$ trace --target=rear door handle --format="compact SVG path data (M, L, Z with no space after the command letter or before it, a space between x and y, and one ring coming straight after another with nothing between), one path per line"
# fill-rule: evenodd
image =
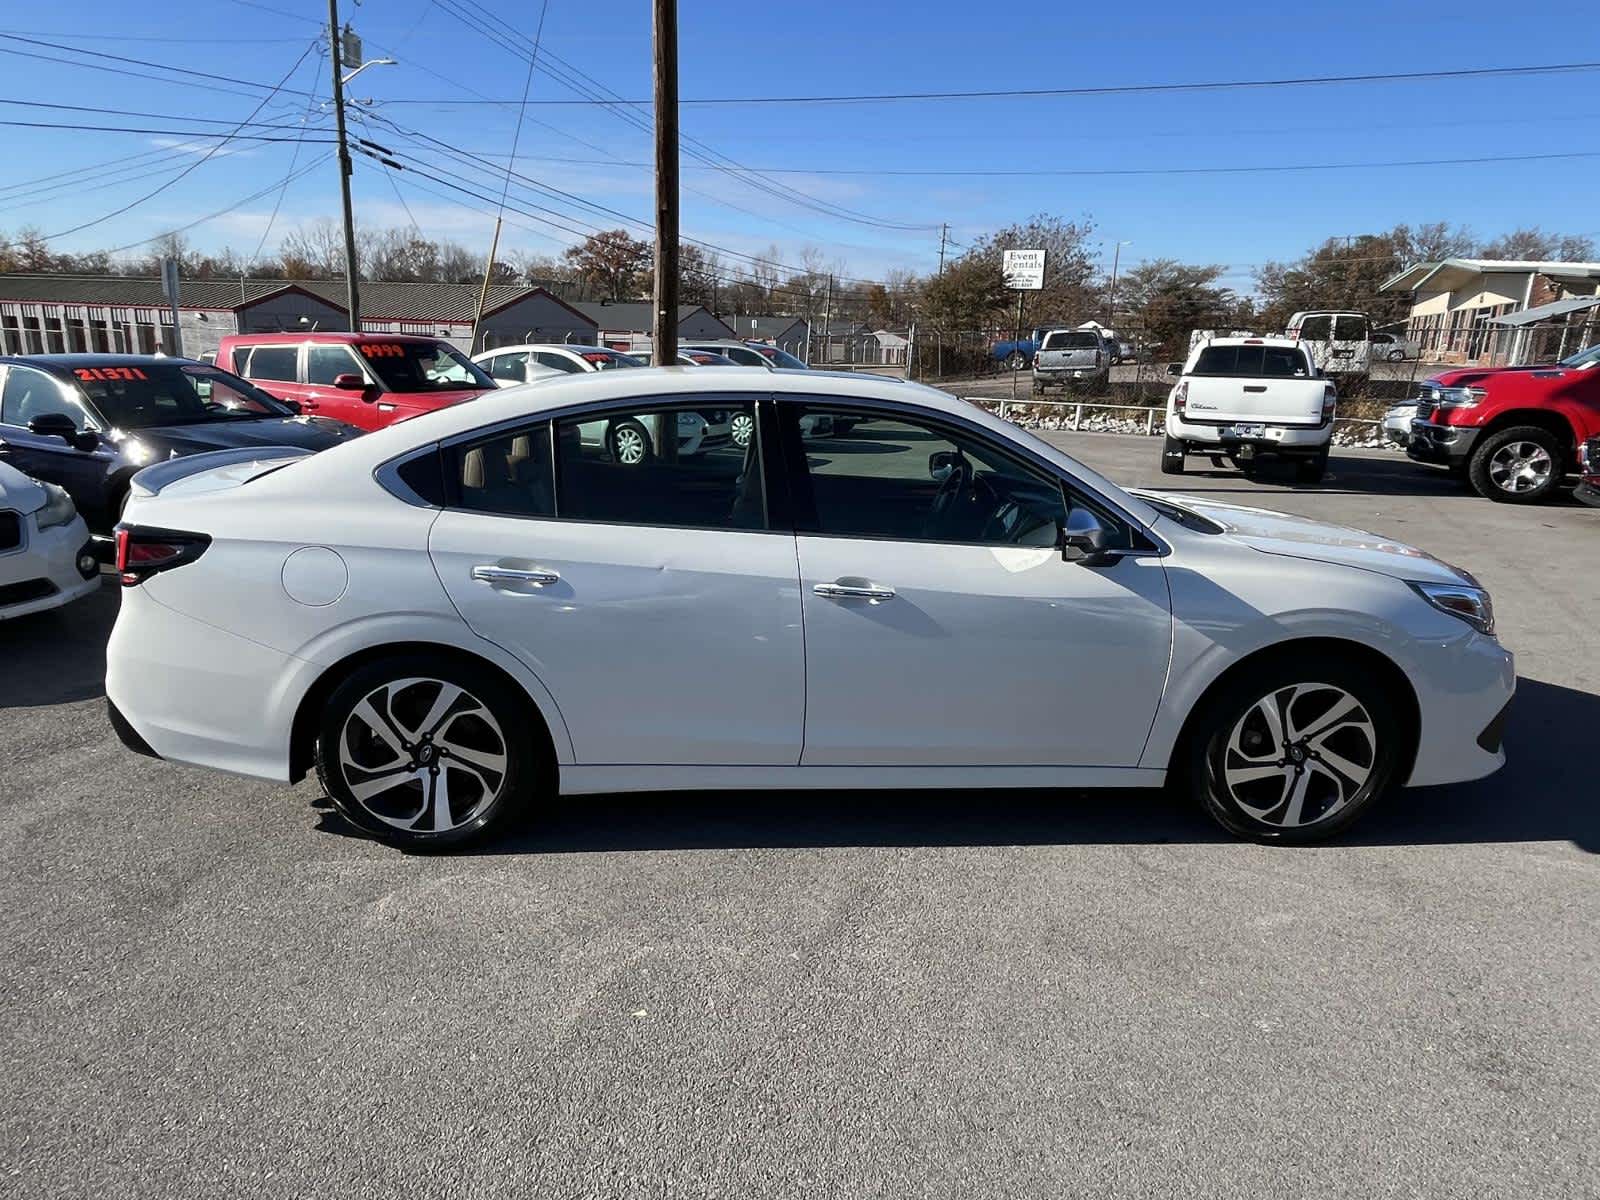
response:
M531 584L537 587L547 586L560 582L560 573L552 569L536 567L526 569L507 567L494 564L478 564L471 569L471 578L475 581L487 583L492 585L508 583L517 584Z
M813 586L813 593L822 597L838 599L849 598L865 599L876 602L895 598L896 592L892 586L873 582L861 577L843 577L832 582L820 583Z

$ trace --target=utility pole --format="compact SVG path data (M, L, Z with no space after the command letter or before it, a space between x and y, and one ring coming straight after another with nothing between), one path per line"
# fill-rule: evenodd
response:
M946 223L941 226L941 236L939 252L939 260L938 275L942 276L945 264L946 246L948 234L948 224Z
M1110 283L1107 316L1107 326L1115 326L1115 298L1120 258L1120 249L1125 245L1131 244L1131 241L1117 242L1114 252L1114 260Z
M469 353L476 353L480 348L478 344L478 335L497 254L498 242L502 228L503 216L497 216L492 236L491 245L485 267L484 276L477 301L469 343Z
M678 56L677 0L653 0L654 97L656 172L656 238L655 251L653 356L656 364L675 364L677 351L679 238ZM661 451L669 453L676 448L674 438L663 437Z
M332 75L332 99L336 124L337 154L341 190L344 228L348 320L352 332L360 332L359 303L359 289L357 277L357 258L350 183L353 168L347 140L344 103L343 58L336 0L329 0L329 40Z
M823 330L823 362L825 367L831 360L831 301L832 277L830 272L826 279Z

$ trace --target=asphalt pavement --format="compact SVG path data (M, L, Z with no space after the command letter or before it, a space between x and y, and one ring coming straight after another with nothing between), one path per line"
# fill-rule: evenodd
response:
M101 671L115 588L60 614L0 625L0 1197L842 1197L1283 1196L1574 1197L1600 1194L1600 888L1595 733L1600 727L1600 655L1592 607L1600 571L1600 510L1495 506L1391 454L1339 452L1323 486L1248 481L1228 470L1161 478L1154 439L1061 433L1050 437L1121 483L1167 485L1348 522L1420 545L1472 569L1491 590L1522 675L1502 774L1477 784L1399 793L1338 844L1301 850L1232 842L1199 814L1156 795L775 793L581 798L545 806L516 837L472 855L413 858L350 835L311 783L287 789L142 759L117 745L102 714ZM950 718L1006 696L952 693Z

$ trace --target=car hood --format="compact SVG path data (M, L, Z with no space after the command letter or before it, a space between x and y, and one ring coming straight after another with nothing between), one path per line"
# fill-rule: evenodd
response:
M38 482L7 463L0 462L0 509L13 509L22 513L31 513L44 505L46 498L44 490Z
M1408 581L1477 584L1468 573L1421 550L1367 531L1316 521L1286 513L1212 501L1200 497L1153 491L1135 491L1135 495L1168 500L1222 526L1226 537L1264 553L1351 566Z
M1430 377L1426 382L1443 387L1458 387L1478 385L1499 377L1540 373L1548 375L1569 370L1556 364L1495 367L1466 367L1440 372Z
M258 446L290 446L319 451L359 436L362 431L350 425L319 416L259 420L225 419L212 422L147 427L127 432L123 442L140 442L157 456L179 456L207 451Z
M385 392L381 398L385 403L390 403L402 408L430 411L493 394L499 387L498 382L495 389L474 389L439 391L395 392Z

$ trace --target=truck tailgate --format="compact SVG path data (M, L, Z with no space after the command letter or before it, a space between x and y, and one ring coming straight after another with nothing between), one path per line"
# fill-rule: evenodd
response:
M1184 381L1188 388L1185 408L1188 420L1303 425L1320 424L1326 385L1321 379L1302 379L1188 376Z

